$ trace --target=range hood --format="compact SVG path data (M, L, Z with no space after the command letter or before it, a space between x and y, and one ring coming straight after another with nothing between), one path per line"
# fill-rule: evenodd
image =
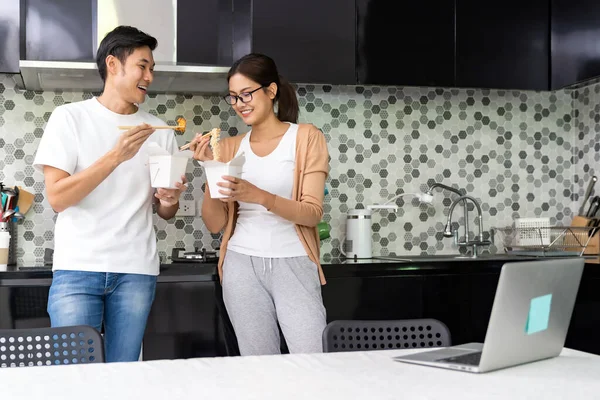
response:
M182 63L177 61L177 15L178 9L177 0L92 0L91 5L82 11L77 11L73 8L66 9L73 24L87 18L87 32L91 31L89 23L91 14L92 37L86 37L84 46L78 45L89 54L79 59L84 61L57 61L51 57L60 52L50 49L48 45L62 46L61 50L78 47L74 46L69 47L69 43L76 42L82 28L74 30L63 29L65 17L65 9L58 11L53 3L42 0L29 0L28 17L36 22L27 25L28 42L44 42L44 36L53 36L53 42L45 42L45 47L26 52L26 58L19 61L20 73L13 76L17 86L22 89L36 91L87 91L98 92L102 90L103 84L98 72L95 60L98 45L107 33L119 25L135 26L158 39L158 46L153 53L156 64L154 70L154 79L148 90L149 93L177 93L208 94L223 93L227 91L226 76L229 70L228 65L214 65ZM231 37L226 34L218 39L221 43L213 43L221 49L231 45ZM229 10L220 10L227 19ZM230 58L222 64L228 64L232 62ZM35 31L30 32L31 26L35 26ZM202 46L202 41L198 41L198 46ZM36 53L36 57L28 55Z
M55 90L72 91L83 91L100 92L103 87L103 83L98 72L96 62L35 61L21 60L19 64L20 68L20 76L15 77L16 86L24 90L42 91L51 91ZM149 89L149 93L195 93L208 94L221 93L227 91L226 77L229 67L190 65L168 65L164 63L157 63L154 69L154 79Z

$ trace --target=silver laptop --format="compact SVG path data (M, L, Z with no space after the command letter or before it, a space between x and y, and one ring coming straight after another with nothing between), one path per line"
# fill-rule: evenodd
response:
M584 266L584 258L571 258L534 261L505 263L502 268L484 343L472 343L423 352L393 358L397 361L477 373L482 373L558 356L563 348Z

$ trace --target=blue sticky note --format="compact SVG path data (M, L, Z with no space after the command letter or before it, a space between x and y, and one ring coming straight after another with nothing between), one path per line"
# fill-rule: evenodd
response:
M528 335L547 330L549 321L551 305L552 293L531 299L530 307L526 324L525 331Z

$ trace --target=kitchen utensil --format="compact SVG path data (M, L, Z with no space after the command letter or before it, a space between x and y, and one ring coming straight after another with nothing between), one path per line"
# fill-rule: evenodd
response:
M11 209L3 213L2 219L4 222L8 222L9 218L15 214L15 210L13 209Z
M24 215L29 211L34 202L34 195L20 187L17 187L19 191L19 194L17 204L18 209L19 207L19 212Z
M596 176L592 176L591 180L585 193L583 201L579 210L579 215L583 216L584 214L585 205L587 202L590 196L594 186L598 178Z
M597 198L599 196L594 196L589 203L589 206L587 210L583 216L590 218L593 217L594 213L594 210L596 206Z
M170 129L174 130L178 132L185 132L186 126L186 122L185 118L181 117L177 119L177 125L175 126L168 126L170 125L162 126L151 126L151 128L156 129ZM137 126L119 126L118 128L121 130L127 130L135 128Z
M18 222L16 221L20 220L24 219L24 215L19 211L19 207L18 206L13 210L15 211L13 215L12 214L13 222Z
M15 194L9 189L5 189L5 193L7 193L7 197L6 204L4 208L5 213L10 210L11 210L16 206L15 199Z
M590 201L590 205L589 205L587 210L583 216L586 217L590 217L592 209L594 205L593 202L593 198L591 203Z
M598 219L593 219L589 221L588 227L592 227L595 229L593 229L588 232L588 236L592 236L595 235L598 229L599 223L600 225L600 220Z
M220 133L220 129L216 128L202 135L201 137L204 137L209 135L214 134ZM179 150L181 151L189 149L192 144L192 142L190 142L180 147Z
M597 213L599 208L600 208L600 196L596 196L590 201L590 206L585 216L589 218L593 218L596 214Z

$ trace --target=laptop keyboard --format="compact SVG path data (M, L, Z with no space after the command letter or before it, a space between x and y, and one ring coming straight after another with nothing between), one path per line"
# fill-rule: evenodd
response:
M451 357L438 360L439 361L455 363L463 364L468 365L472 365L476 366L479 365L481 357L482 352L477 352L473 353L470 353L458 356Z

